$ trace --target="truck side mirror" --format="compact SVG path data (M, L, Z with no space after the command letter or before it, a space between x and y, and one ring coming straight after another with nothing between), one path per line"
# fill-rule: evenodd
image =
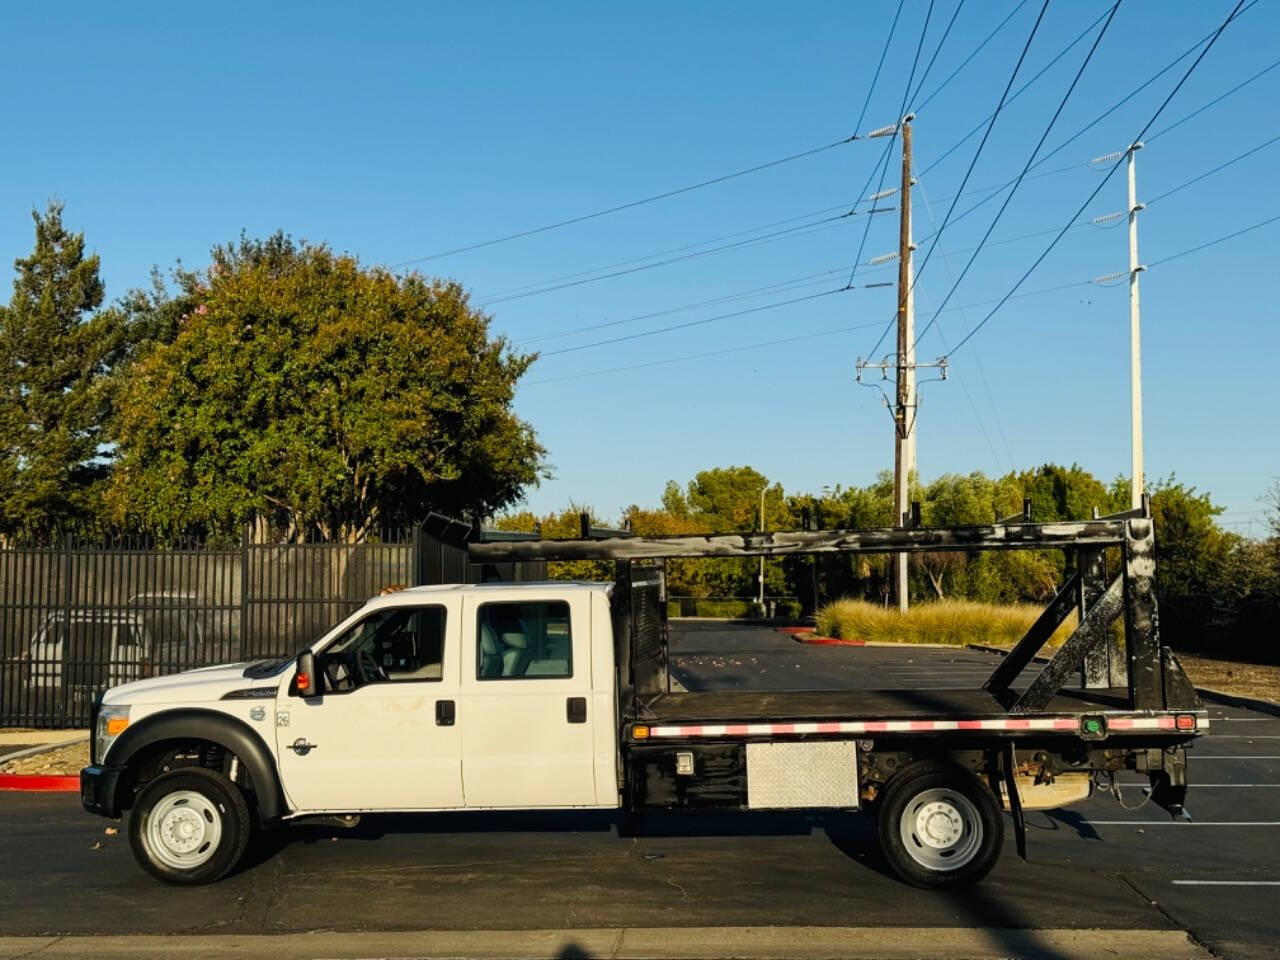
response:
M319 696L322 692L320 678L317 672L314 653L310 650L304 650L298 655L297 666L293 686L297 696L307 699Z

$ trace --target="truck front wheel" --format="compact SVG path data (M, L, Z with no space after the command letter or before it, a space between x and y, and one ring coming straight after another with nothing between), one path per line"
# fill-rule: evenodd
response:
M920 762L901 771L888 783L878 818L878 830L881 847L891 867L905 881L917 887L936 889L975 884L995 866L1003 846L1004 826L1001 807L989 788L967 770L944 763Z
M195 885L210 883L222 877L238 863L245 851L250 833L249 811L243 795L233 783L221 774L205 768L187 767L164 774L147 783L135 800L129 823L129 839L135 858L144 869L158 879L172 884Z

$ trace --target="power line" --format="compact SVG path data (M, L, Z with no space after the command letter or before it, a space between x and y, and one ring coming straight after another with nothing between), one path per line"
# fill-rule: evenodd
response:
M745 309L729 313L608 339L588 343L546 352L543 356L547 357L589 349L699 326L718 321L752 314L822 298L854 289L846 286L778 302Z
M934 89L926 98L912 108L917 112L921 111L936 95L942 91L1013 18L1029 0L1021 0L1014 8L974 49L957 68Z
M1189 180L1162 193L1145 203L1149 206L1186 188L1191 186L1273 144L1280 140L1280 134L1245 152Z
M1121 0L1116 0L1090 48L1041 136L979 243L940 305L945 306L971 268L1013 198L1040 150L1053 128L1117 13ZM917 344L933 323L932 319L916 337ZM936 244L936 240L929 250L930 255ZM923 263L920 272L924 269Z
M1029 79L1006 101L1002 101L1002 106L1011 103L1036 82L1084 38L1107 15L1106 10L1088 25L1033 76ZM918 174L923 177L944 161L986 124L993 120L997 114L993 113L979 123Z
M850 268L838 267L696 302L616 320L579 326L536 336L521 340L520 344L531 344L686 311L748 298L766 293L820 284ZM1148 207L1191 186L1272 145L1280 140L1278 135L1164 192L1146 203ZM1005 245L1054 234L1060 229L1056 227L986 242L985 247ZM981 244L977 247L960 248L938 252L947 267L947 256L976 251L983 248ZM923 195L930 219L935 222L931 202L926 191ZM1091 220L1077 220L1071 227L1087 226L1096 222L1098 217ZM1049 171L1041 175L1075 169L1086 164L1074 164L1055 171ZM854 271L875 265L871 260L854 266ZM922 314L935 318L946 309L942 309L931 314ZM935 234L928 234L921 242L931 239ZM920 334L921 340L928 328L927 324ZM956 290L953 280L952 294ZM926 190L921 180L921 190ZM989 394L989 385L984 384ZM985 305L981 303L968 306Z
M731 239L774 227L825 214L850 206L855 207L869 198L851 201L847 204L840 204L740 231L656 253L571 274L561 276L501 292L492 296L504 296L510 293L521 293L544 284L551 284L561 280L574 279L614 268L642 262L657 257ZM1212 34L1207 34L1177 57L1073 134L1061 142L1051 151L1033 164L1029 170L1033 171L1047 162L1076 140L1149 86L1204 44ZM1164 133L1169 131L1198 115L1266 74L1280 64L1280 59L1243 81L1213 100L1185 116L1159 132L1147 138L1148 143ZM996 197L1004 190L1016 182L1015 178L999 185L963 191L955 195L945 195L939 198L940 202L951 199L955 196L965 196L987 191L988 195L961 213L953 217L951 221L952 225L959 222ZM1039 173L1028 173L1027 179L1044 177L1074 170L1081 165L1074 164ZM1057 57L1054 62L1071 49L1095 25L1106 15L1105 13L1097 18L1066 48ZM988 41L1027 1L1023 0L987 38ZM1240 11L1237 17L1241 16L1249 10L1258 0L1251 0ZM864 194L875 175L875 167L863 188ZM917 176L922 177L944 157L937 160ZM948 152L963 143L977 128L964 138L952 146ZM886 159L892 144L892 140L881 159ZM923 243L931 239L933 235L922 238L919 242ZM553 287L545 292L550 292L559 287ZM1018 92L1027 89L1025 84ZM1010 97L1009 103L1017 95ZM487 302L482 297L480 303ZM985 39L979 50L986 43Z
M903 95L902 101L889 140L886 144L878 165L880 171L876 191L872 196L880 196L884 191L884 179L887 172L889 157L903 121L907 104L911 95L913 81L934 5L934 0L930 0ZM868 218L854 258L855 265L861 260L870 229L870 218ZM876 169L873 165L872 171L859 194L865 194ZM849 283L852 283L853 274L851 272Z
M529 382L527 386L553 383L588 378L711 357L809 340L862 329L876 324L857 324L784 338L674 357L634 364L540 380Z
M628 324L639 321L753 297L768 292L778 292L785 289L816 285L852 268L845 266L792 278L704 300L620 319L587 324L520 339L521 346ZM1020 242L1053 234L1057 227L990 242L988 247ZM852 266L855 275L865 269L887 269L890 261L896 259L896 254L882 264L881 258L874 258ZM969 252L976 248L969 247L940 252L942 257ZM868 284L863 287L893 286L889 281L881 284ZM1085 226L1088 222L1081 222L1074 226ZM927 313L920 316L932 316Z
M838 211L847 211L860 205L866 200L853 200L778 220L672 248L571 273L559 275L501 290L478 297L478 302L483 304L500 297L531 291L558 282L591 276L598 273L645 262L660 257L667 256L730 240L804 220L826 215Z
M543 384L591 377L630 370L731 353L792 342L823 337L880 325L878 322L837 328L776 340L675 357L531 382L525 385ZM921 316L935 316L942 313L962 311L995 303L1002 305L1010 299L1020 299L1094 285L1092 280L1070 282L987 300L947 307ZM1148 269L1184 257L1279 221L1280 213L1239 230L1157 260L1147 265ZM951 350L952 355L968 341L974 331ZM827 293L845 292L843 287Z
M1148 270L1158 266L1198 252L1226 241L1258 229L1280 220L1280 215L1276 215L1226 235L1154 261L1146 265Z
M934 240L911 284L913 290L916 286L941 235L946 228L955 209L959 196L963 191L984 149L992 129L1005 103L1011 88L1024 61L1049 5L1049 0L1044 0L1041 10L1024 45L995 110L990 116L987 128L941 226L935 231ZM873 356L896 320L896 314L884 328L868 356Z
M846 268L842 266L832 269L705 300L616 320L578 326L522 339L518 343L525 345L627 324L695 309L753 297L786 289L828 283L838 274L842 274Z
M860 129L880 75L886 55L895 32L905 0L899 0L898 6L883 46L882 51L861 109L855 129Z
M690 192L822 153L866 137L856 133L842 139L740 170L614 206L486 240L405 260L391 265L398 267L427 261L496 245L584 222Z
M1059 144L1031 166L1032 171L1046 163L1055 156L1175 67L1202 46L1214 35L1211 31L1186 50ZM1015 181L1011 180L993 189L991 193L954 218L953 223L958 222L988 203ZM1166 132L1261 76L1270 67L1240 84L1216 100L1183 118L1160 132ZM1238 12L1237 17L1241 16L1256 4L1258 0L1251 0ZM918 175L922 177L940 161L941 157ZM1061 172L1072 167L1052 172ZM1049 175L1045 173L1034 176ZM1279 61L1272 66L1280 65ZM1147 139L1148 143L1154 136Z
M1052 293L1074 288L1091 286L1091 281L1086 280L1067 283L1025 292L1011 299L1020 299ZM572 375L557 379L574 379L606 373L652 365L647 363L626 367L612 368L608 370ZM879 325L878 321L873 323L861 324L854 327L843 327L812 336L823 336L855 329L865 329ZM949 307L945 312L960 311L986 305L995 302L993 299L974 303ZM654 363L676 362L678 360L697 358L705 354L694 354ZM711 351L712 354L731 351ZM844 288L831 292L844 292ZM932 316L928 312L922 316ZM790 341L770 341L770 343ZM758 344L753 346L761 346L769 344ZM535 381L541 383L552 381ZM711 320L724 318L716 317ZM543 358L549 354L542 354Z
M563 288L554 285L562 281L587 277L595 279L608 279L594 276L603 272L646 262L658 258L742 237L781 226L825 215L838 210L848 212L864 203L875 203L874 195L868 196L711 238L577 272L550 277L543 280L477 297L477 302L483 307L508 299L518 299L513 294L531 296ZM1090 165L1087 161L1029 175L1028 179L1045 177L1073 171ZM964 196L988 192L997 195L1013 181L1002 184L967 190L957 195ZM805 227L816 227L827 220L816 220L811 223L802 224L786 236L803 236ZM721 249L737 249L749 247L749 242L701 252L697 256L717 252ZM865 211L869 214L892 212L895 207L883 207ZM649 266L661 266L683 261L692 257L678 258ZM953 219L952 224L957 223L976 208L971 208ZM947 194L939 197L940 202L952 199L957 194ZM935 234L929 234L919 239L921 243L929 241ZM763 241L784 233L751 239ZM870 180L864 186L870 187Z
M956 7L938 43L935 47L929 62L916 87L909 97L908 104L913 102L927 79L953 27L964 4L964 0L958 0Z
M1148 137L1146 142L1150 143L1223 100L1271 71L1280 65L1280 58L1253 75L1207 103L1166 127ZM1241 14L1247 11L1254 3L1250 4L1241 10Z
M1100 192L1125 158L1126 154L1122 154L1103 177L1095 189L1044 250L1024 273L1009 291L976 326L965 335L952 351L957 351L976 335L1014 293L1056 246L1062 237ZM1199 65L1225 29L1240 12L1246 0L1238 0L1234 9L1222 23L1178 82L1165 98L1150 119L1131 142L1137 144L1151 127Z
M615 278L687 261L731 250L741 249L781 239L802 236L830 229L857 214L857 210L850 210L843 214L828 217L813 222L789 227L770 233L668 258L574 280L553 284L522 292L492 297L483 303L488 306ZM867 211L868 219L874 211Z
M977 365L1005 450L1007 459L1012 468L1012 457L1006 434L998 413L983 366L975 349ZM993 461L998 465L999 458L988 434L981 415L964 378L960 376L958 370L954 372L968 401L993 457ZM933 214L932 205L927 195L927 190L921 181L921 193L931 224L936 222ZM950 353L950 347L940 322L937 326L937 331L946 351ZM943 265L950 276L951 270L947 254L942 252ZM939 311L933 310L931 324L937 320ZM966 318L961 310L962 323ZM924 296L925 292L923 288L920 293Z

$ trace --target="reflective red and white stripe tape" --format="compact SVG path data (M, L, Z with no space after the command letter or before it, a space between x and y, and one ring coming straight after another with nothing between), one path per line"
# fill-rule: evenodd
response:
M932 720L864 721L673 725L654 725L647 728L649 738L715 737L926 732L1007 731L1079 732L1081 718L1077 716L1056 717ZM1174 715L1158 716L1106 716L1107 730L1121 731L1138 730L1176 730L1176 723ZM1202 731L1207 723L1200 717L1196 727Z

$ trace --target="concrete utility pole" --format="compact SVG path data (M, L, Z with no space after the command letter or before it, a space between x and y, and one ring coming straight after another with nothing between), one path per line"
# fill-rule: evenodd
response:
M1144 146L1138 141L1127 150L1128 194L1130 326L1131 346L1131 508L1141 509L1144 486L1143 461L1141 373L1139 294L1139 273L1146 269L1139 264L1137 240L1137 213L1145 207L1137 201L1135 153Z
M911 208L910 204L912 141L911 114L901 122L902 168L899 198L900 207L897 331L896 398L894 410L895 436L894 462L895 496L894 527L906 527L909 510L909 479L915 464L914 420L915 416L914 326L912 290L911 233ZM908 554L900 553L895 556L895 589L899 611L905 613L908 608Z
M761 554L759 566L759 585L758 600L761 616L765 615L764 605L765 575L765 558ZM759 528L762 533L765 529L765 496L768 486L767 482L762 488L760 499Z

